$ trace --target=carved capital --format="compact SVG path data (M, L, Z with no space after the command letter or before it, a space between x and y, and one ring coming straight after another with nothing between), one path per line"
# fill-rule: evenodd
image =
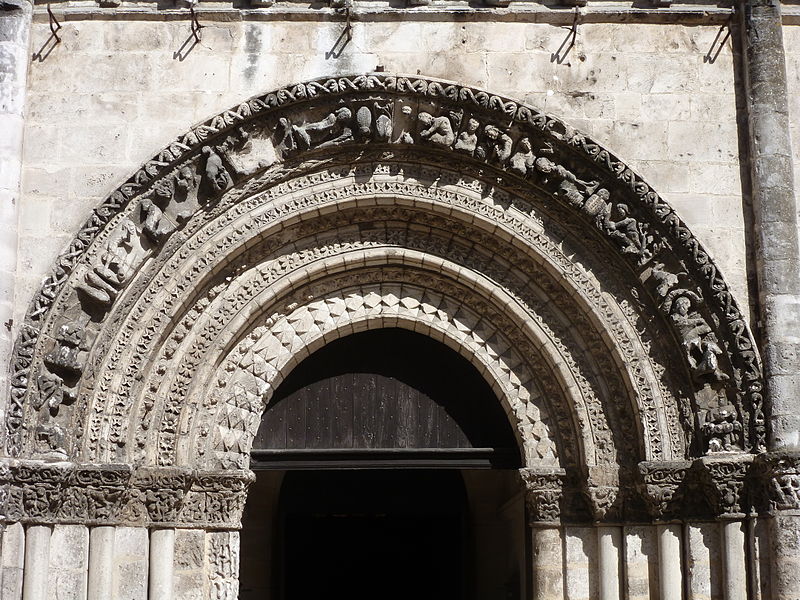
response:
M704 493L709 506L715 516L737 517L749 512L750 500L746 484L750 474L753 459L753 455L743 454L734 454L727 456L709 456L697 460L694 465L700 490Z
M528 519L530 523L537 523L558 522L561 514L561 503L563 492L564 471L560 469L520 469L519 474L524 489L526 505L528 512Z
M615 469L605 466L600 467L590 467L590 470L584 495L588 501L592 516L595 521L617 521L621 519L622 513L622 501L619 484L618 473Z
M770 512L778 510L800 510L800 453L780 452L773 452L757 456L754 467L755 482L760 508Z
M680 511L683 496L682 489L684 481L692 465L691 461L671 461L669 462L643 462L639 464L639 473L641 480L639 484L641 494L652 517L658 520L669 520L676 517Z

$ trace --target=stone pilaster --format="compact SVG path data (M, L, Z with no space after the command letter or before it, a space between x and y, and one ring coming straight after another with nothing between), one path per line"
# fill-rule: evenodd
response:
M747 0L742 3L742 27L748 115L754 226L760 310L762 351L768 397L769 449L800 448L800 339L797 334L800 329L800 247L798 243L797 207L794 190L792 153L789 132L788 99L780 1L776 0Z

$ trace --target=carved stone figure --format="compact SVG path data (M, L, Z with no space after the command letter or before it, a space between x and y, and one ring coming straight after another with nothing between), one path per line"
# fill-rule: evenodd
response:
M137 235L137 231L132 221L126 220L108 240L105 247L98 260L86 275L84 283L79 288L83 293L102 306L110 306L131 275L133 269L131 264L132 258L133 241Z
M407 144L414 144L414 140L412 135L410 131L405 127L398 136L394 143ZM401 118L407 121L411 121L411 116L413 112L412 108L408 105L404 105L401 109Z
M503 132L498 128L492 125L487 125L484 130L487 139L486 146L486 154L485 159L490 162L503 165L511 155L513 141L510 136Z
M731 405L726 405L708 411L705 416L705 421L702 425L702 431L707 441L708 452L737 451L741 449L738 441L742 430L742 426L738 419L736 409Z
M274 145L276 150L281 156L285 156L297 149L297 143L294 136L294 131L292 123L285 116L278 119L274 135L275 142Z
M156 204L153 199L145 198L141 202L142 217L143 219L142 225L144 233L154 242L160 243L170 235L177 229L178 224L170 220L164 213L163 209Z
M656 293L659 298L664 298L669 292L678 282L678 276L664 269L665 265L661 262L656 262L653 266L651 272L651 277L656 281Z
M56 413L61 404L69 404L75 401L76 397L75 390L65 385L63 379L54 373L44 372L37 379L37 383L39 391L39 395L34 395L32 404L35 410L40 410L46 403L51 412Z
M201 151L206 156L205 175L208 183L214 192L221 193L232 187L233 181L229 173L225 167L221 158L211 146L204 146Z
M532 146L528 137L523 137L518 144L516 153L511 157L509 165L510 170L524 177L528 175L534 171L535 156L532 150Z
M601 214L597 216L602 228L607 232L610 237L621 242L623 247L622 252L639 255L641 264L653 256L647 247L648 237L643 227L637 220L630 216L628 207L624 204L619 203L614 207L618 215L617 221L612 218L612 210L610 206Z
M381 106L376 103L375 108L375 113L377 116L375 119L375 128L374 139L378 142L389 142L392 134L393 126L390 110L390 106Z
M323 148L353 141L354 135L351 125L353 116L351 110L346 107L340 107L320 121L309 123L299 126L291 126L299 149Z
M83 328L79 323L70 323L62 324L56 337L56 344L53 350L44 356L44 363L54 371L74 375L80 374L83 370L83 365L79 357L81 350L80 346L83 340L84 334Z
M477 131L479 127L479 123L475 118L470 118L467 122L465 128L459 134L455 142L454 149L458 151L463 152L471 156L475 153L478 141Z
M434 145L449 148L455 140L452 124L449 118L445 116L435 117L429 113L425 112L419 112L418 119L425 128L420 132L420 136Z
M717 355L723 354L715 335L705 319L696 311L692 311L692 301L688 295L680 295L672 303L670 318L682 339L682 343L685 350L690 367L696 376L710 376L717 381L729 378L719 370Z

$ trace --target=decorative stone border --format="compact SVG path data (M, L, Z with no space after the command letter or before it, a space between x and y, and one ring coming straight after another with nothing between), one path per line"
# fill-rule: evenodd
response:
M0 464L0 521L33 524L64 524L111 525L153 526L231 530L239 528L247 490L254 477L251 471L233 470L222 472L172 468L136 468L123 464L98 466L69 463L48 463L37 461L6 460Z

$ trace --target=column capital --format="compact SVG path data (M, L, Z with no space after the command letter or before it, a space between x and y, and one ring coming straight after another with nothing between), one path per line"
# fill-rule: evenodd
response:
M563 495L563 487L565 470L557 468L525 468L518 471L523 487L528 515L528 519L530 524L558 523L561 515L561 503Z
M668 521L679 517L683 509L684 493L684 482L692 466L692 461L681 461L655 462L646 461L639 463L640 481L638 486L642 497L652 518L662 521Z
M753 460L753 455L747 454L732 454L707 456L696 460L694 467L697 473L697 479L699 486L715 516L730 518L741 518L750 512L751 500L748 482L750 477Z

